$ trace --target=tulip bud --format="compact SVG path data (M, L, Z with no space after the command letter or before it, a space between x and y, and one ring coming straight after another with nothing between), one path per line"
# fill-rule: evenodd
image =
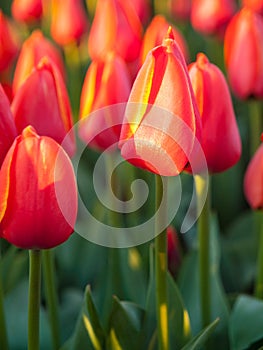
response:
M254 11L262 15L263 15L263 0L242 0L242 6L245 7L245 6L252 9Z
M60 52L52 42L43 36L42 32L39 30L35 30L23 43L21 51L19 55L14 74L13 85L13 90L15 94L19 87L21 85L31 72L34 67L36 67L39 62L44 56L48 56L57 66L64 79L65 77L65 70L62 56Z
M14 117L16 126L19 133L28 125L32 125L36 130L38 134L52 137L60 144L73 126L73 121L69 99L64 82L55 64L45 56L20 87L14 97L11 107ZM75 141L73 133L70 133L70 139L68 136L63 145L70 156L74 155L75 149Z
M181 261L181 251L178 236L176 230L171 226L170 225L167 229L167 242L168 262L168 268L171 274L174 276L176 275L179 269Z
M178 175L185 167L188 162L188 157L200 135L200 118L185 61L178 46L172 37L172 30L170 29L168 38L164 40L163 44L151 50L148 55L138 74L131 91L126 110L119 143L122 156L131 163L137 166L161 175L168 176Z
M77 214L77 195L76 182L72 165L67 155L59 145L51 138L45 136L39 137L30 125L15 140L7 154L2 166L0 173L0 224L2 237L12 244L24 249L45 249L54 247L62 243L69 238L73 230Z
M43 12L42 0L13 0L11 8L12 15L14 19L21 22L30 23L38 20L41 19Z
M169 3L169 8L172 14L176 19L183 20L189 20L190 18L192 4L192 0L169 0L168 5Z
M151 14L151 10L150 1L148 0L126 0L129 1L134 8L142 24L146 24L147 23L149 19Z
M225 61L230 85L234 93L241 99L246 99L252 96L256 98L263 98L263 18L258 14L250 9L245 7L233 17L227 28L224 41L224 49Z
M239 160L241 153L241 142L233 107L230 93L224 76L220 69L215 65L209 62L208 58L202 53L198 53L196 62L189 65L189 73L193 88L196 98L202 122L202 148L205 154L209 171L213 173L217 172L221 172L233 166Z
M89 146L104 150L118 142L122 123L123 115L120 108L104 108L102 107L113 106L119 103L123 103L127 102L131 88L130 76L125 63L122 58L113 53L108 53L104 60L94 60L89 67L84 81L81 95L80 108L80 127L79 132L81 137L84 141L89 142ZM89 115L96 110L96 113Z

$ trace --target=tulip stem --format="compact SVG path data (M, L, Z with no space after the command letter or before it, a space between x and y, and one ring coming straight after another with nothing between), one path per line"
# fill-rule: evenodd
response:
M40 306L41 284L41 250L29 250L29 286L28 309L28 350L39 350L39 322Z
M211 320L210 309L211 302L210 279L209 275L210 273L210 258L209 254L210 234L210 202L209 187L207 196L202 210L198 219L197 226L198 235L199 259L199 272L200 290L200 294L201 316L202 326L205 327L209 324ZM201 193L204 189L205 184L203 178L197 175L195 177L195 181L197 193ZM201 202L196 204L200 206ZM198 202L198 196L196 201Z
M167 208L166 203L163 205L162 201L166 202L167 185L166 178L156 175L155 178L156 192L155 197L156 195L155 206L156 204L155 221L155 259L156 281L156 301L157 323L158 338L159 350L169 350L169 340L168 317L167 275L167 236L166 229L162 228L166 226L165 224L165 220L167 213Z
M249 101L250 127L250 152L251 156L254 155L254 154L258 147L260 143L260 137L262 130L262 122L261 105L260 101L256 100L257 99L253 99Z
M257 272L255 286L255 296L261 299L263 299L263 217L262 213L258 213L259 216L260 214L260 221L259 240L258 247L257 266Z
M52 250L48 249L43 252L43 268L45 288L47 306L50 324L51 329L53 349L55 350L59 349L60 343L59 317L58 310L58 299L56 286L55 275L54 255Z
M6 326L5 318L4 303L4 297L2 281L2 266L0 262L0 339L1 349L4 350L8 350L9 348L8 344L8 340Z

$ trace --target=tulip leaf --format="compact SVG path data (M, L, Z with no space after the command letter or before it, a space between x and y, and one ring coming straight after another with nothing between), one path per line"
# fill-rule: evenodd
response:
M240 295L237 299L234 305L232 312L230 316L229 327L231 350L241 350L246 349L255 342L263 338L263 301L250 296L244 295Z

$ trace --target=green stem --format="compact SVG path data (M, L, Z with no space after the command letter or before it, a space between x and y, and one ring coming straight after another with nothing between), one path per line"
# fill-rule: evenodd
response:
M257 267L257 271L255 289L255 296L261 299L263 299L263 217L262 213L258 213L260 216L260 222L259 239L258 248Z
M41 277L41 250L29 250L29 286L28 309L28 350L39 350L39 325L40 303Z
M4 297L2 281L2 266L0 263L0 339L1 349L4 350L8 350L9 348L8 344L8 340L6 326L5 318L4 305Z
M205 327L209 324L211 320L210 309L211 301L210 280L209 276L210 262L209 250L210 238L210 225L209 221L210 217L210 197L208 192L206 200L202 211L198 219L197 226L198 235L199 251L199 270L200 292L201 318L202 322L202 326ZM196 174L195 179L197 193L201 193L204 189L205 184L203 178L197 175ZM197 205L201 205L197 196Z
M250 152L251 156L254 154L258 147L260 143L260 136L262 132L262 123L261 106L261 102L255 99L252 99L249 103L249 109L250 119L249 117L250 123Z
M162 206L162 207L158 214L156 212L155 227L156 232L155 243L155 258L156 280L156 302L157 322L158 342L159 346L159 350L168 350L169 348L168 314L167 280L167 238L166 229L162 230L161 227L165 227L165 220L167 213L166 209L166 205ZM166 201L166 193L167 189L166 185L166 178L156 175L155 179L156 187L156 211L158 210L162 201Z
M48 312L50 325L51 329L52 338L53 350L59 349L60 343L59 317L58 310L58 299L56 286L55 273L54 258L52 250L45 250L43 253L43 268L44 276L45 290Z

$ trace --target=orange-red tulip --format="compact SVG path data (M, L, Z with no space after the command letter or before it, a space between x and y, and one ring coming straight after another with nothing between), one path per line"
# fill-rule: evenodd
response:
M189 66L189 73L199 110L202 122L202 146L206 159L209 171L213 173L217 172L221 172L233 166L239 160L241 153L241 142L233 107L230 92L224 76L220 69L215 65L209 62L208 58L203 53L199 53L196 61Z
M69 99L63 78L61 76L58 69L54 63L45 56L20 87L14 97L11 107L14 117L16 126L19 133L28 125L32 125L36 130L38 134L52 137L60 144L66 135L72 127L73 121ZM75 140L71 132L70 136L64 146L70 157L75 153Z
M242 0L242 5L248 7L257 12L261 14L262 16L263 14L263 0Z
M17 135L17 133L12 113L11 114L10 104L8 99L1 85L0 83L0 141L0 167L2 163L6 154L14 140Z
M163 39L165 36L170 25L166 20L164 16L160 15L156 15L148 26L144 35L141 52L141 60L143 63L149 51L155 47L162 44ZM174 40L176 41L182 52L186 61L188 61L189 55L187 44L183 36L179 30L173 26L171 26L173 31Z
M51 35L54 40L62 46L75 42L79 41L83 35L87 32L88 26L88 21L87 14L81 0L52 0L51 26Z
M230 85L234 93L241 99L246 99L252 96L259 98L263 98L263 20L262 16L246 7L236 14L229 24L225 33L224 46L225 63L226 65Z
M11 7L12 16L17 20L23 22L28 23L33 22L40 19L42 17L43 11L42 0L13 0Z
M90 31L88 45L89 53L92 59L103 58L107 52L114 51L122 57L125 61L130 62L137 59L140 51L142 30L140 21L136 13L134 8L128 0L98 0L97 3L95 15Z
M170 37L164 40L163 45L158 46L150 51L135 80L129 99L120 138L121 155L132 164L158 174L166 176L178 175L187 165L189 155L192 151L196 140L200 135L200 118L185 61L176 43L172 38L172 31L170 30Z
M23 43L21 51L19 55L14 74L13 85L13 90L15 94L19 87L29 75L34 67L36 67L39 62L44 56L48 56L57 66L62 76L65 78L65 70L62 56L59 50L51 41L44 37L44 36L40 30L35 30Z
M40 137L36 133L33 128L29 126L23 131L22 135L17 137L7 154L2 166L0 173L0 224L2 237L18 247L26 249L45 249L54 247L62 243L67 240L73 231L77 214L77 195L76 182L72 165L69 158L60 145L50 138L45 136Z
M103 107L112 106L121 103L127 102L131 88L130 76L125 63L122 58L113 53L108 53L104 60L94 60L89 67L83 84L80 105L80 119L81 119L79 132L82 139L87 142L94 136L89 145L101 149L105 149L118 142L123 116L117 108L102 109ZM90 114L97 110L97 112L90 116Z
M178 19L181 20L188 20L190 19L192 3L192 0L170 0L169 3L170 10L173 16Z
M218 34L220 37L224 31L227 24L234 14L236 8L234 0L193 0L192 5L191 18L191 22L194 29L204 34Z
M150 1L148 0L126 0L129 1L134 8L140 20L143 24L147 23L149 19L151 14L151 10Z

